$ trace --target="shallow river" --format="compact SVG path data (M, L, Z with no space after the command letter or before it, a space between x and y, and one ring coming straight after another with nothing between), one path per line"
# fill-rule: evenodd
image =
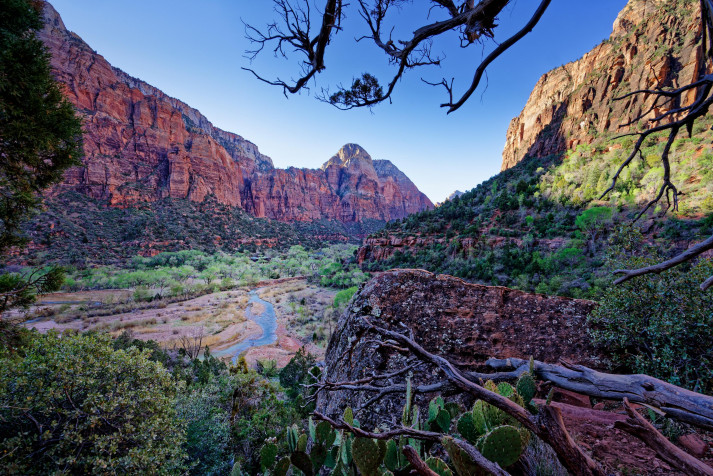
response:
M277 342L277 324L274 306L270 303L259 298L256 289L249 292L250 297L248 306L245 314L247 318L257 323L262 328L262 335L258 337L246 339L227 348L219 351L211 352L215 357L220 357L232 355L232 361L236 362L241 353L253 347L265 346ZM262 313L256 315L252 313L253 304L260 304L265 309Z

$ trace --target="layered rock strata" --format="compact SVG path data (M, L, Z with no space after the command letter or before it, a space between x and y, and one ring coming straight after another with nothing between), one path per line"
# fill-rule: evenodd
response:
M699 1L693 0L630 0L614 22L612 35L580 59L557 68L543 75L535 86L521 114L510 122L503 154L502 170L508 169L527 156L539 157L559 153L583 143L590 143L602 132L625 132L642 129L646 121L678 107L690 104L695 98L696 90L688 91L682 103L659 101L658 106L652 108L654 97L649 94L634 95L620 100L615 99L635 90L679 87L695 81L704 70Z
M251 215L285 221L338 220L344 222L356 222L370 219L387 221L432 207L430 200L400 171L388 161L374 161L360 146L348 145L319 170L289 168L285 170L275 169L270 158L260 153L256 145L238 135L217 128L197 110L112 66L77 35L67 30L58 14L48 2L45 7L46 26L40 35L52 54L52 66L67 95L84 119L84 156L81 166L71 169L57 190L75 190L119 207L129 207L166 198L186 199L202 203L210 194L220 203L245 209Z

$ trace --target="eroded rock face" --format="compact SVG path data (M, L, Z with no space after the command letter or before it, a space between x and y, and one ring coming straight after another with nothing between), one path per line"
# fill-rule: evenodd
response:
M597 134L606 131L627 132L632 129L638 130L638 122L628 126L621 127L647 111L653 104L653 95L637 95L617 102L613 99L632 91L660 87L678 87L695 81L704 68L702 47L699 2L695 0L672 2L665 0L631 0L615 21L611 37L580 59L548 72L539 79L522 113L510 122L503 154L502 171L512 167L526 156L540 157L574 148L579 144L591 142ZM682 105L660 101L660 105L643 116L644 121L658 116ZM692 90L685 98L683 106L692 103L696 93Z
M259 217L276 218L287 221L317 220L323 218L336 219L343 222L357 222L369 219L386 221L403 217L433 207L432 203L401 171L387 160L373 160L365 150L356 144L347 144L318 170L290 168L286 170L275 169L254 174L246 182L246 189L243 195L243 202L247 211Z
M168 197L202 202L208 195L214 195L219 203L242 208L256 216L286 221L327 219L354 222L370 219L387 221L434 206L397 167L380 166L360 147L352 144L345 147L320 170L296 169L276 170L270 158L260 153L256 145L235 134L217 129L197 110L112 66L75 34L66 29L59 15L50 4L45 5L46 26L40 35L52 54L52 66L69 99L84 117L84 141L85 155L82 166L71 169L58 189L79 191L94 198L106 200L114 206L127 207Z
M538 360L554 362L564 359L593 367L602 367L602 358L592 346L586 331L586 317L595 306L594 302L533 294L506 288L471 284L454 277L434 274L421 270L394 270L382 274L368 282L354 298L340 320L337 328L330 341L325 358L327 379L334 382L360 379L376 372L388 373L404 366L405 358L392 349L374 346L373 339L363 339L367 320L376 325L402 332L413 332L414 339L428 350L446 357L470 370L485 370L481 367L489 357L506 358L510 357L525 358L533 356ZM396 394L381 401L359 415L360 421L375 425L385 422L396 425L403 402L403 395ZM369 395L340 392L320 394L318 409L331 415L339 415L347 403L355 409L367 401ZM417 373L413 380L415 384L437 381L442 376ZM419 403L424 403L429 398L419 397Z

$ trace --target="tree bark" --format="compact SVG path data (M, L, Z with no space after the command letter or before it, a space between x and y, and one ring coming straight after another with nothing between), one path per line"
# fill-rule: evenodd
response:
M536 376L543 380L552 382L557 387L593 397L620 401L625 400L658 408L668 417L702 428L713 430L713 397L700 394L678 387L658 379L641 374L631 375L608 374L578 365L554 365L536 361L534 368ZM521 359L489 359L486 364L495 370L514 369L513 378L529 370L529 361Z
M614 424L615 428L621 429L640 439L656 452L661 458L686 474L692 476L713 476L713 468L712 468L676 446L665 437L649 422L634 410L629 403L628 399L624 398L624 406L629 418L625 421L619 421Z

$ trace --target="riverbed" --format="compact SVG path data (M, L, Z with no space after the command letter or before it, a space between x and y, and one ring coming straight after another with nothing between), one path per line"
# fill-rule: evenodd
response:
M216 357L223 357L232 356L232 362L235 363L241 354L251 348L269 345L273 344L277 342L277 318L275 312L274 306L270 303L260 298L257 293L257 289L249 292L249 305L245 312L245 317L254 322L261 328L261 335L249 337L227 348L211 353ZM263 311L261 312L252 312L256 309Z

